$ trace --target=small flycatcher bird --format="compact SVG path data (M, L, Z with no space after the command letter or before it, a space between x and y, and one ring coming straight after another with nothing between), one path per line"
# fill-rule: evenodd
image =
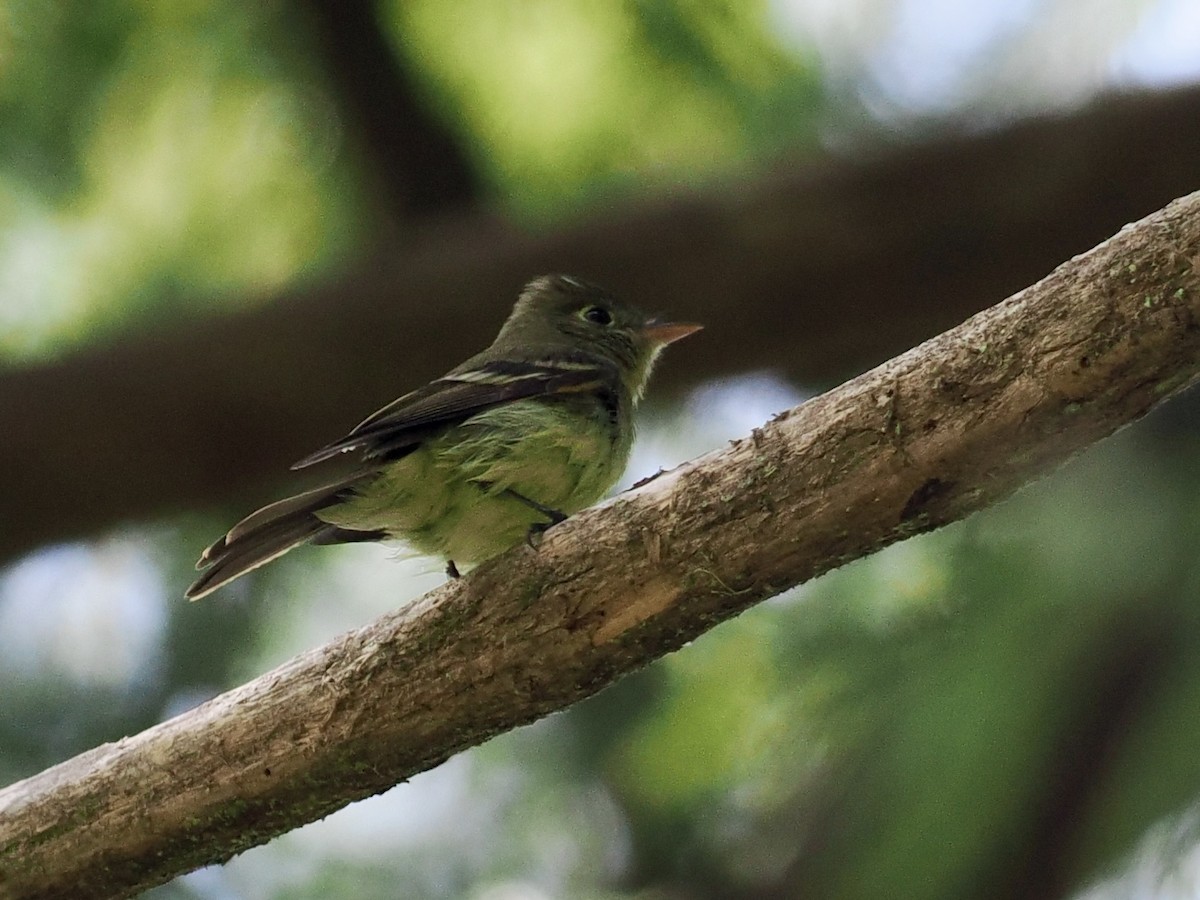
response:
M603 497L619 478L628 460L634 432L632 415L662 348L700 329L699 324L659 322L595 285L568 275L539 277L527 285L492 345L439 379L392 402L364 420L347 435L293 465L296 470L345 454L356 454L360 464L352 474L324 486L268 505L242 520L204 551L196 567L203 572L185 595L194 600L305 542L318 545L399 539L423 553L445 558L449 575L458 576L458 564L477 564L535 535Z

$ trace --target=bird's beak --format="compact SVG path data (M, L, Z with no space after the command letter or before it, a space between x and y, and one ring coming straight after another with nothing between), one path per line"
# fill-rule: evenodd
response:
M652 320L643 327L641 332L644 337L660 345L664 346L673 343L702 329L702 325L694 323L684 323L660 322Z

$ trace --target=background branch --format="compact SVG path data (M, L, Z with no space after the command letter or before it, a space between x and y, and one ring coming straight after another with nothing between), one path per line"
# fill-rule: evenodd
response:
M289 463L343 431L366 413L489 343L524 280L541 271L579 271L651 307L707 323L709 331L661 374L677 383L765 366L806 384L829 384L916 343L1029 282L1129 221L1194 188L1200 143L1200 89L1111 100L1071 116L1022 123L1002 132L901 150L863 162L831 162L617 210L548 235L530 235L482 215L428 229L424 237L328 284L299 291L243 313L178 323L170 330L124 338L119 346L92 346L58 362L0 373L0 521L22 523L0 531L0 561L51 541L82 536L114 523L224 502L248 505L270 499Z
M368 161L368 180L378 187L383 205L397 220L434 213L442 214L471 205L482 197L481 183L458 139L434 113L383 32L376 2L369 0L305 0L300 5L311 22L324 69L336 94L338 109L346 116L352 138Z
M160 726L71 760L0 792L0 897L122 896L207 862L219 861L439 763L457 751L583 698L766 597L910 535L946 524L1005 496L1044 470L1141 415L1200 374L1200 199L1199 192L1140 222L995 308L753 432L750 436L554 528L537 553L523 546L412 604Z

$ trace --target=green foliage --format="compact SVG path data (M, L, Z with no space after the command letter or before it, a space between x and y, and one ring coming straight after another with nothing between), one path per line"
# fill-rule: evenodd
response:
M40 195L65 200L83 185L83 173L80 164L80 136L87 130L104 84L116 73L133 13L126 3L76 0L49 5L28 0L11 0L0 9L0 151L5 179L23 183Z
M0 359L28 359L174 316L189 303L244 304L344 258L372 216L344 148L342 119L312 62L313 43L285 8L209 0L165 4L124 0L39 4L15 0L0 10L0 325ZM421 2L396 5L388 18L444 116L455 123L504 202L528 214L564 209L634 182L690 180L810 137L822 94L814 69L775 44L760 4L471 3L454 5Z
M709 175L738 162L763 158L785 145L811 140L822 97L822 85L814 66L781 48L769 29L765 3L599 2L544 0L474 0L449 6L432 0L404 1L387 6L397 45L425 74L446 114L473 145L478 166L494 181L499 196L531 217L573 208L636 182L671 183Z
M317 271L348 251L356 205L352 173L336 166L341 140L335 110L302 54L303 44L277 9L220 1L163 4L108 1L45 5L18 1L5 5L0 60L0 317L0 356L28 357L178 312L183 304L205 297L243 303L308 272Z

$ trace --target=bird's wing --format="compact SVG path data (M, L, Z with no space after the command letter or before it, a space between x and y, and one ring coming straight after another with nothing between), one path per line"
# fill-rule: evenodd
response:
M520 399L594 391L616 393L619 386L619 375L615 366L601 358L576 354L566 354L531 362L500 360L465 366L417 390L403 396L369 416L342 439L332 443L294 464L293 469L303 468L347 452L361 451L363 460L381 460L404 455L433 435L482 411Z

